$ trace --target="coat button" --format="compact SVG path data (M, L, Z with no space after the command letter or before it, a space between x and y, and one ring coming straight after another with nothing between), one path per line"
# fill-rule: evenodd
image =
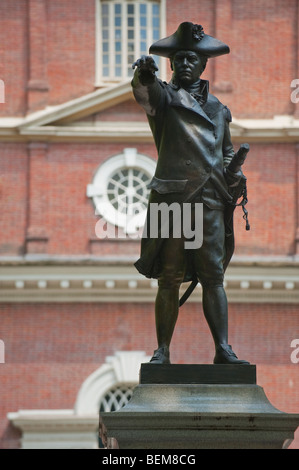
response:
M186 160L186 165L190 165L191 164L191 160Z

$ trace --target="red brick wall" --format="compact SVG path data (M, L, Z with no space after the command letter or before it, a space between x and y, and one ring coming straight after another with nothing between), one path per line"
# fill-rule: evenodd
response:
M147 304L71 304L0 304L1 316L0 338L4 340L6 349L6 364L0 364L1 388L0 415L1 448L17 447L19 434L7 424L6 412L22 409L72 408L81 384L87 376L103 363L106 357L118 350L145 350L149 355L156 346L153 307ZM139 254L139 244L123 242L119 244L97 241L94 230L97 220L91 200L86 197L86 189L99 165L108 158L122 152L125 147L135 147L141 153L156 159L156 150L152 144L137 144L133 141L122 144L0 143L0 255L21 255L25 253L43 253L51 255L104 255ZM290 82L299 76L296 36L298 27L298 11L295 0L237 0L186 0L182 2L167 1L167 34L173 33L182 20L202 23L206 32L230 44L231 55L209 60L205 75L211 82L211 91L230 108L235 117L262 118L297 112L299 108L290 101ZM0 2L0 78L5 84L5 103L0 105L0 116L15 117L81 96L94 90L95 74L95 0L89 0L59 1L20 0ZM296 151L293 143L253 144L244 168L248 181L250 232L245 232L241 208L235 212L236 242L236 255L289 255L294 253L298 191L296 187ZM298 364L290 363L290 343L298 334L298 305L232 304L230 308L230 340L239 355L257 364L258 378L272 404L286 412L299 412ZM199 306L188 304L182 309L173 341L173 362L212 362L212 341ZM145 120L144 113L130 100L86 120ZM292 447L299 448L298 438Z
M47 2L48 34L49 39L47 52L48 56L48 72L50 91L49 104L55 104L63 102L94 90L95 76L95 0L90 0L84 1L78 0L72 1L71 6L68 0Z
M94 121L100 121L104 122L106 121L111 122L116 121L125 122L129 120L136 122L147 121L146 115L143 109L138 105L134 99L132 99L127 101L120 104L114 106L94 115L93 117Z
M205 74L211 81L211 89L220 99L231 107L234 117L271 117L277 114L292 114L296 110L290 99L290 84L293 79L298 77L298 46L296 40L296 32L298 28L298 12L296 8L296 0L255 0L249 1L231 0L204 1L190 0L176 2L167 0L166 10L167 22L167 34L172 34L181 21L191 21L203 24L206 33L214 35L228 44L231 49L230 55L210 60ZM0 108L1 115L24 115L28 109L32 111L45 106L61 103L94 90L95 78L95 0L75 0L70 4L68 0L52 0L51 2L18 0L18 2L2 1L0 7L0 42L3 48L0 69L0 78L4 80L6 85L6 105Z
M296 202L297 198L296 191L296 150L294 144L251 144L249 153L243 168L245 174L248 180L248 202L247 206L251 228L249 232L245 231L241 208L237 208L235 212L236 247L236 254L289 255L294 253L295 247L294 243L296 227Z
M298 74L298 46L296 42L296 32L298 28L298 13L296 9L296 0L281 1L257 0L249 1L231 0L211 2L207 0L199 2L195 0L187 0L174 5L172 1L167 1L167 34L172 34L183 20L202 24L206 33L216 37L229 45L231 51L229 55L209 60L205 75L211 82L211 92L216 94L222 102L230 106L234 116L251 118L262 117L270 117L281 114L291 114L295 111L290 99L290 83ZM222 92L228 86L231 92Z
M26 109L26 99L27 72L28 49L26 24L27 14L27 0L21 0L17 2L0 2L0 52L1 56L0 65L0 78L5 82L5 105L0 105L0 116L19 116L23 115Z
M6 1L0 3L0 35L2 50L0 73L0 78L4 80L6 89L6 105L0 108L1 115L10 116L20 116L26 114L27 110L32 111L43 108L47 104L58 104L94 90L95 76L95 0L89 0L83 1L75 0L70 4L69 0L47 2L38 0L19 0L15 2Z
M8 144L0 143L0 215L1 222L0 247L0 255L19 255L24 253L24 245L27 223L28 183L27 182L29 169L27 156L26 145L22 144Z
M156 150L152 144L137 144L132 142L121 144L30 144L28 149L25 144L1 144L2 151L0 155L1 175L1 205L0 218L2 229L0 239L0 252L4 254L17 255L25 251L55 254L88 254L90 250L90 240L95 239L95 225L98 219L95 215L92 201L86 195L86 188L100 164L108 158L122 152L125 147L136 147L140 153L156 159ZM293 144L251 144L251 149L244 167L244 171L248 179L248 206L251 230L246 233L241 208L237 208L235 214L236 240L236 254L289 255L294 253L294 243L296 227L296 152ZM109 243L101 242L96 249L97 254L109 254ZM29 237L44 237L48 240L44 243L34 244ZM121 251L127 250L138 253L139 249L122 243ZM29 238L26 246L25 236Z
M15 304L1 305L1 336L5 343L5 364L0 365L1 396L0 409L0 447L16 446L18 434L14 432L8 424L6 417L7 412L22 409L44 409L73 408L79 388L88 375L102 365L107 355L111 355L120 350L144 350L149 356L156 346L154 319L154 307L150 304ZM257 366L257 374L258 384L264 387L265 392L272 404L283 411L299 413L299 364L292 364L290 358L292 350L290 344L298 328L298 307L294 305L250 304L232 304L230 308L229 325L229 339L239 357L245 358ZM173 363L212 363L214 354L212 339L203 315L201 305L188 303L181 309L171 348ZM292 446L299 447L299 441Z

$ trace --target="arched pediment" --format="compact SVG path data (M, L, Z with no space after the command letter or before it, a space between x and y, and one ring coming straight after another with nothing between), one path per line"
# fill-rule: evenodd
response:
M105 363L90 375L83 383L78 393L74 409L76 414L81 415L97 414L99 410L99 404L102 396L114 385L121 383L137 384L139 380L139 371L141 363L149 361L150 357L146 356L144 351L117 351L114 356L108 356Z

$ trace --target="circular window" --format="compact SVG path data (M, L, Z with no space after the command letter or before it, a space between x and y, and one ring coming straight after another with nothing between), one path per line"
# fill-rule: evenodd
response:
M87 187L87 195L92 198L98 214L105 218L106 221L119 227L123 228L126 233L135 233L144 225L149 191L147 187L155 171L156 162L150 158L137 153L137 149L124 149L123 154L118 155L109 159L101 165L96 173L92 184Z
M133 214L145 210L147 203L148 191L147 186L149 183L151 178L142 170L134 168L122 168L114 173L109 180L107 190L108 197L110 202L117 211L126 214Z

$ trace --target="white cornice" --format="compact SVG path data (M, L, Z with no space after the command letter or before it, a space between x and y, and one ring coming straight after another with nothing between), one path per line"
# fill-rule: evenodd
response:
M45 126L24 128L20 129L19 139L58 142L56 141L71 142L125 142L134 140L134 142L149 142L153 141L151 132L147 123L126 122L115 122L111 123L107 122L92 126Z
M74 410L64 410L61 409L57 410L22 410L15 412L8 413L8 418L15 426L20 428L24 432L41 432L54 430L62 432L76 430L77 432L88 431L92 431L96 432L98 423L98 418L96 414L88 415L79 415L74 412Z
M22 433L21 443L23 449L98 449L97 437L98 431L98 415L78 415L72 410L20 410L17 412L12 412L7 415L8 420L16 427L20 429Z
M294 119L294 116L274 116L273 119L239 119L233 118L231 126L231 133L233 138L237 139L246 140L250 142L299 142L299 119Z
M79 122L83 118L104 110L133 98L130 80L119 84L103 88L80 97L58 105L49 107L26 116L27 117L0 118L0 141L9 141L14 142L23 141L78 142L100 142L119 141L153 142L151 130L147 122L128 121L124 122L99 122L95 123ZM243 119L233 118L231 125L231 133L234 142L299 142L299 120L288 115L284 116L275 116L271 119Z
M153 142L152 134L149 126L147 122L104 122L93 125L88 125L78 122L77 125L23 125L23 121L17 120L20 125L15 124L16 121L4 122L2 117L0 120L0 141L20 142L29 141L62 142L120 142ZM232 122L231 129L232 138L235 143L246 142L252 143L257 142L262 143L295 143L299 142L299 120L294 120L292 126L287 126L277 127L275 119L271 120L244 120L244 123L241 119Z
M61 124L66 121L64 120L71 121L76 120L103 110L114 105L122 102L132 97L132 90L130 81L127 81L114 86L103 88L56 106L46 108L46 109L31 114L25 117L22 123L19 127L21 129L31 127L37 127L48 125L55 122Z
M23 449L64 449L94 449L98 448L98 435L100 402L109 389L119 384L126 384L137 385L139 380L139 372L141 363L148 362L151 358L143 351L116 351L114 355L106 357L106 361L86 378L82 384L78 393L74 409L61 409L51 410L47 409L33 410L20 410L8 413L7 418L15 427L20 429L22 433L21 443Z
M131 263L116 264L103 262L96 264L53 264L49 265L33 264L1 264L0 269L0 302L124 302L128 303L143 302L154 302L157 290L157 280L149 280L139 274ZM229 301L236 302L299 303L299 271L297 263L287 265L283 264L272 265L240 264L230 264L225 277L225 285ZM188 302L201 302L201 288L199 284L190 298ZM181 294L186 288L188 284L183 284Z

